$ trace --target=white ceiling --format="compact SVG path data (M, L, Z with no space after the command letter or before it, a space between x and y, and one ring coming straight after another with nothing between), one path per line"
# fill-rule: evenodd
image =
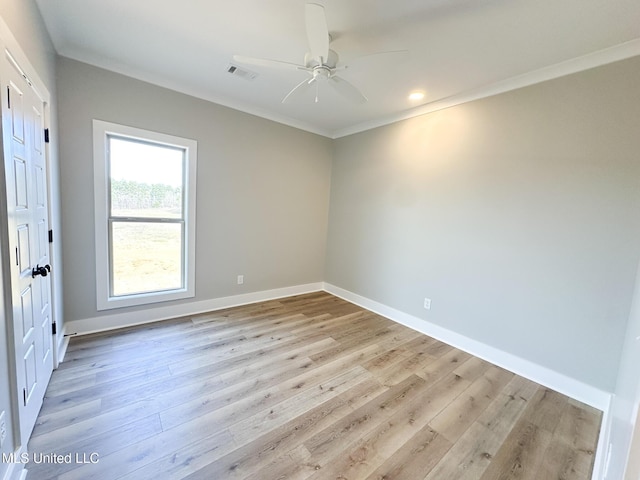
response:
M339 74L355 85L370 99L366 104L350 103L328 88L320 90L320 102L313 102L313 93L284 105L280 100L306 76L305 72L239 65L259 74L251 81L226 73L234 54L300 63L308 49L305 28L305 0L36 0L58 54L333 138L466 100L479 97L627 57L640 54L640 0L322 0L332 40L331 48L339 53L342 64L367 53L406 49L409 55L389 62L361 61ZM427 96L416 106L406 98L413 89L425 90Z

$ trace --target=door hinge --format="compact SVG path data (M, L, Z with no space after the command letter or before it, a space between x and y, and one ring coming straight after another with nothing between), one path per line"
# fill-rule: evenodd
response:
M27 406L27 389L25 388L23 388L23 400L24 406Z
M56 335L57 333L57 325L54 321L52 324L52 335Z
M49 128L45 128L44 131L44 139L45 143L49 143L50 142L49 137Z
M51 228L48 232L48 239L49 243L53 243L53 231Z
M7 86L7 104L9 109L11 108L10 97L10 86Z

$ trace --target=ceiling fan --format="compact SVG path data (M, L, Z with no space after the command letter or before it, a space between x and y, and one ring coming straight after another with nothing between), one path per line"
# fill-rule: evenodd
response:
M283 98L282 103L286 103L315 86L315 103L319 100L320 83L327 83L337 92L347 99L357 103L364 103L368 101L365 95L355 86L335 73L347 69L346 65L338 66L339 56L334 50L330 49L330 42L331 38L328 30L324 7L319 3L308 2L305 6L305 16L307 37L310 51L304 56L304 64L299 64L263 58L256 58L237 55L233 57L236 62L254 65L306 71L311 76L298 84ZM406 51L397 51L395 52L384 52L373 55L407 53Z

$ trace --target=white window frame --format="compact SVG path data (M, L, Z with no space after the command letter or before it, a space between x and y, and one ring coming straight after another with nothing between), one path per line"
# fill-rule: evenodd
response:
M197 142L193 140L94 119L93 124L94 172L95 224L97 310L103 310L155 303L194 297L195 291L196 180L197 154ZM119 296L110 296L111 272L110 264L109 217L109 171L108 134L139 141L148 142L179 148L185 150L184 215L184 260L183 271L185 286L178 289Z

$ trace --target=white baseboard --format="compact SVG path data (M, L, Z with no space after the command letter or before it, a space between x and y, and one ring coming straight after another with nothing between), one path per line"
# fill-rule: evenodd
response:
M259 302L323 290L323 282L307 284L249 293L169 306L108 315L65 322L66 335L83 335L143 324L185 316L191 315Z
M447 329L420 318L408 314L367 298L333 285L325 283L324 290L332 294L434 338L510 371L602 411L606 411L610 405L611 394L573 378L483 343Z
M609 405L603 410L603 414L598 442L596 449L592 478L592 480L604 480L606 474L608 461L611 454L609 447L610 447L611 436L613 415L612 414L612 407L615 396L613 393L610 397Z
M70 338L66 335L67 329L66 325L67 324L63 325L59 340L58 341L56 358L57 364L62 363L68 347Z

